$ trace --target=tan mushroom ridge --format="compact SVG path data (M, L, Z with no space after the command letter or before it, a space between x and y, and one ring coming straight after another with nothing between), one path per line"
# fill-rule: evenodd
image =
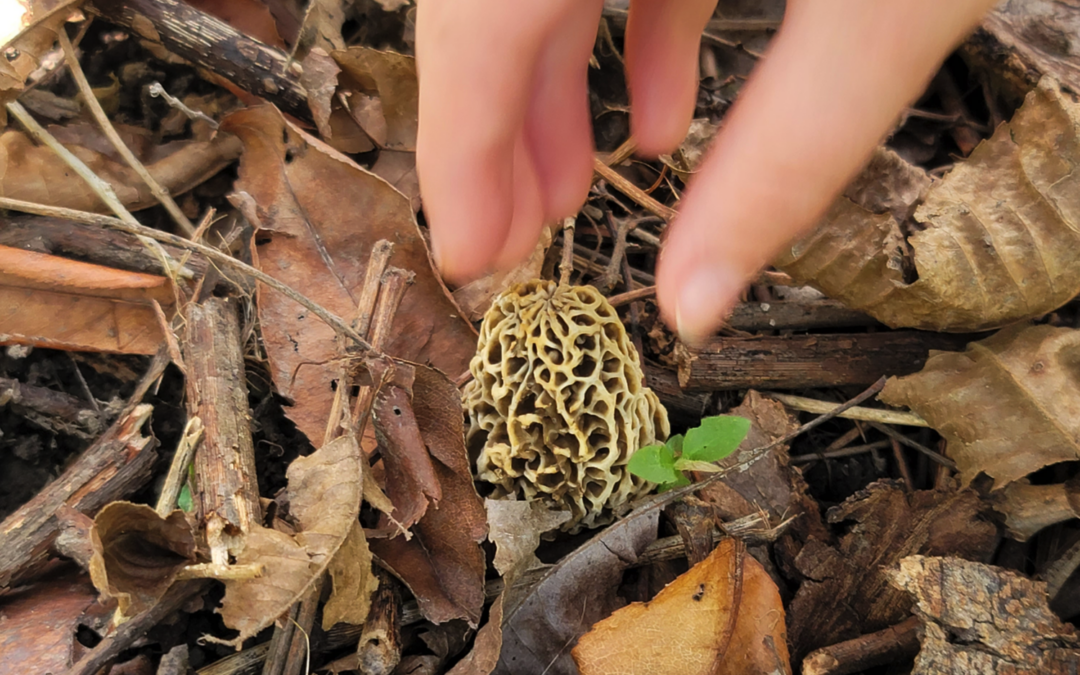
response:
M511 288L496 299L483 320L477 352L469 367L474 378L463 390L469 421L466 437L476 462L478 478L495 486L491 497L546 501L556 509L568 509L573 517L561 528L573 532L611 522L621 506L653 486L626 470L627 459L640 447L666 439L670 431L667 413L653 392L645 386L636 351L613 307L595 288L535 280Z

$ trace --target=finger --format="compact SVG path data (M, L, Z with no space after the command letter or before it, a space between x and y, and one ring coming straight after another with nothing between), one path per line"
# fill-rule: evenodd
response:
M813 2L789 2L788 15L767 56L739 96L703 168L683 199L679 219L673 225L658 267L658 297L664 317L686 340L700 340L717 326L736 301L742 286L788 242L816 223L890 127L902 107L917 96L947 53L992 4L986 0L874 2L849 1Z
M515 146L513 174L513 213L507 237L494 262L494 267L501 269L511 268L527 257L535 247L545 220L544 208L539 179L535 166L535 162L522 135Z
M640 153L654 155L672 151L683 140L694 111L698 86L698 59L701 33L716 5L716 0L632 0L625 37L625 53L628 81L631 97L631 125Z
M421 0L417 15L417 55L420 86L417 166L425 214L430 227L433 253L445 277L454 281L476 277L489 267L505 244L514 210L514 147L522 129L534 70L544 41L574 0L554 0L542 2L487 2L483 0Z
M584 201L590 184L593 147L587 85L588 65L604 0L578 0L556 27L540 55L525 123L525 140L536 170L546 219L553 220L576 213Z

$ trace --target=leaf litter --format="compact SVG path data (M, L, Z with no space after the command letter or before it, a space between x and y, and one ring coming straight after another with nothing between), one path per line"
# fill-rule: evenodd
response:
M651 501L602 531L571 537L556 532L564 515L519 501L483 501L472 476L476 458L465 445L458 387L477 343L474 323L497 295L521 280L552 278L555 254L565 247L576 281L598 280L605 269L632 273L626 289L647 284L662 228L639 210L675 204L741 81L721 79L719 54L740 44L738 74L773 28L726 31L735 8L721 8L703 48L705 83L692 130L681 150L661 162L614 165L634 189L614 195L599 181L577 223L579 244L545 238L522 266L449 292L433 268L416 212L421 206L415 175L417 84L408 13L393 2L359 11L333 2L314 3L301 23L255 2L239 4L221 18L267 45L299 49L310 116L288 119L269 103L230 114L216 135L204 121L190 123L190 141L163 144L152 116L116 129L193 214L216 198L227 219L206 219L203 241L228 249L347 322L357 316L375 242L392 241L390 264L414 275L380 350L348 346L305 305L262 284L246 306L249 362L266 364L239 387L269 380L298 432L290 438L263 414L278 404L265 384L250 412L261 448L283 447L292 465L261 457L260 478L264 519L241 537L234 560L207 564L202 529L179 510L166 517L120 500L86 509L97 516L92 532L73 528L34 555L86 556L108 616L114 601L135 626L190 574L219 575L226 590L219 612L234 634L208 636L239 647L274 624L275 642L296 626L321 647L385 618L371 601L388 569L406 590L398 612L421 631L380 628L387 640L406 639L404 664L442 672L788 672L809 653L830 658L832 647L871 644L915 615L924 625L921 654L903 640L891 646L919 672L966 672L959 664L991 668L1000 657L1036 673L1074 662L1074 631L1046 609L1046 591L1014 573L981 564L993 560L1045 578L1055 612L1076 617L1070 574L1080 562L1067 535L1076 516L1072 398L1075 275L1072 195L1076 106L1068 90L1030 73L1069 74L1069 63L1031 48L1046 39L1015 32L1016 8L999 8L984 29L1015 50L1026 74L977 59L982 32L965 45L991 121L1007 119L998 108L1026 80L1027 100L1016 114L947 172L924 149L945 149L956 128L977 129L978 107L920 118L915 109L832 210L825 226L777 262L786 273L890 325L952 331L984 330L1031 319L971 344L964 353L934 353L920 373L889 381L880 399L918 412L933 432L834 419L809 432L767 394L712 392L706 408L663 380L671 344L646 293L620 302L620 312L649 367L649 380L666 403L703 412L679 432L723 412L750 420L748 437L735 453L692 475L704 488ZM1 288L32 291L9 306L39 322L19 333L4 325L6 344L154 353L173 309L191 294L249 295L253 282L233 288L234 268L213 270L176 294L169 278L115 264L86 267L98 251L4 267ZM0 140L9 160L0 195L92 211L102 202L46 150L12 128ZM118 191L130 209L155 202L91 127L72 121L52 131ZM20 38L26 49L0 66L4 96L51 86L39 71L68 10L62 6ZM594 132L606 157L625 139L625 102L609 87L598 87ZM977 616L1004 598L1025 609L990 633L958 611L944 614L933 592ZM810 307L798 292L759 283L746 305ZM611 34L600 41L590 82L622 73ZM49 365L39 348L33 370L19 369L24 352L8 352L0 362L0 402L9 370L25 379ZM197 97L181 88L182 100L219 118L234 105L228 95ZM626 249L613 250L609 215L633 222ZM350 18L379 38L362 45L341 33ZM797 323L774 326L803 340L830 339ZM372 407L341 412L365 386L373 388ZM310 595L328 578L320 632ZM162 135L187 134L183 115L172 109ZM60 316L80 324L66 343L56 337ZM855 392L820 387L815 396L834 402ZM144 309L125 324L116 321L121 304ZM242 151L238 181L220 171ZM34 457L33 442L18 440L13 456ZM943 454L960 468L957 481L934 458ZM73 649L58 668L95 658ZM1043 650L1030 635L1054 635L1057 647ZM104 648L115 649L118 634L103 628ZM18 604L0 588L2 615ZM626 14L605 8L617 33ZM1061 17L1031 6L1047 26ZM934 83L964 71L949 63ZM207 613L213 604L195 600L186 609ZM60 310L50 293L73 299Z

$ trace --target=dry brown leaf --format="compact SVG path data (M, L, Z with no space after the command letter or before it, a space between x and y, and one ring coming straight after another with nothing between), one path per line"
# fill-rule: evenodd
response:
M378 579L372 572L373 558L359 522L354 522L353 526L341 547L330 562L329 571L332 581L332 592L323 609L322 623L324 630L329 630L336 622L362 626L370 609L371 597L379 585Z
M529 593L516 608L507 608L502 630L503 646L495 672L501 675L568 675L578 673L568 648L596 622L606 617L622 604L616 593L625 569L633 564L644 549L656 539L659 509L652 508L634 512L596 535L562 559Z
M921 372L889 381L879 397L888 404L910 407L948 440L949 456L957 462L963 484L968 484L982 471L992 478L998 488L1052 463L1080 459L1080 331L1043 325L1010 327L985 340L969 344L964 353L934 351Z
M16 595L5 597L0 614L0 673L64 673L72 664L77 631L84 611L93 604L97 593L84 574L76 577L66 576L37 584ZM33 670L27 670L28 664L33 664Z
M343 71L341 88L352 100L351 109L355 121L382 150L371 171L385 179L410 198L414 211L419 210L419 186L415 166L415 149L418 124L418 83L414 57L357 46L345 50L336 51L332 55L341 66Z
M916 232L908 238L916 281L905 280L905 249L896 210L847 196L839 198L817 231L791 247L775 264L802 283L807 283L891 326L955 332L975 331L998 327L1053 310L1080 292L1080 259L1074 254L1080 239L1080 174L1072 167L1080 157L1080 104L1045 77L1008 124L1003 125L942 180L933 184L914 214Z
M791 672L787 648L783 606L777 588L760 563L747 553L739 540L728 538L721 542L710 556L668 585L651 602L630 604L598 623L580 639L571 654L583 675L635 674L712 675L769 675Z
M340 317L353 315L371 248L377 240L388 239L396 245L389 264L416 273L415 282L406 292L396 316L386 354L431 365L455 377L465 371L476 346L475 331L458 313L432 268L428 252L406 198L381 179L287 123L275 109L267 106L234 113L222 125L240 136L246 146L236 189L252 198L241 200L245 215L256 228L256 261L263 271L298 289ZM309 438L322 439L334 395L331 384L340 371L334 331L294 302L277 293L261 289L258 307L273 379L279 391L293 402L286 413Z
M299 523L299 531L293 536L269 528L255 527L246 535L244 551L237 556L237 564L263 564L265 569L260 578L225 581L226 592L219 611L227 626L239 631L240 635L230 643L238 645L272 623L305 593L310 586L324 571L347 537L358 517L361 494L361 453L355 440L350 437L339 437L310 455L294 460L287 471L289 500L292 515Z
M1075 478L1064 483L1044 485L1033 485L1024 480L1013 482L993 495L994 509L1004 515L1006 531L1009 538L1022 542L1027 540L1043 529L1054 524L1080 518L1080 480Z
M1030 580L1013 571L953 558L934 558L915 555L904 559L889 574L890 582L909 593L915 601L915 614L923 620L922 648L912 671L913 675L1067 675L1080 669L1080 638L1075 627L1062 622L1048 607L1046 584Z
M195 561L195 544L190 525L182 511L176 510L164 519L149 506L124 502L112 502L96 515L91 533L92 555L89 568L94 585L104 597L117 598L119 611L122 615L132 616L152 607L169 588L182 568Z
M340 70L336 62L321 48L313 48L303 60L303 70L300 81L307 93L308 105L320 134L325 141L332 142L333 132L330 123L333 96L337 87L337 76ZM345 150L334 145L336 149L345 152Z
M85 211L104 212L109 210L84 181L50 148L36 145L23 132L11 130L0 134L0 196ZM141 144L146 152L136 154L148 170L167 191L174 196L184 193L217 173L240 155L240 145L236 138L220 133L212 142L173 142L157 147ZM77 124L66 130L62 127L50 129L66 147L100 178L110 184L120 201L131 211L158 204L150 190L130 167L112 156L114 151L105 150L102 134L89 125ZM78 145L70 143L68 139L78 139Z
M906 597L888 584L884 568L911 554L949 554L981 561L992 553L999 541L997 529L990 519L990 507L971 490L952 492L925 490L908 494L894 481L878 481L827 512L829 524L846 527L846 533L835 547L813 538L808 541L794 562L803 582L788 608L790 645L793 657L798 660L813 650L891 626L909 616L910 603Z
M431 463L441 494L439 503L428 508L413 530L415 536L407 542L403 537L371 542L372 550L412 591L424 616L435 624L462 617L474 627L480 621L484 597L485 558L479 544L488 533L483 505L475 489L464 440L463 415L458 391L444 375L434 369L416 366L411 405L423 443L431 457Z
M349 3L345 0L311 0L307 4L297 45L301 48L297 51L303 55L305 49L320 48L328 53L345 47L345 42L340 31L346 18L346 8Z
M7 23L15 19L13 7L5 6L0 44L3 48L4 58L0 60L0 130L7 125L6 104L19 98L27 78L39 67L42 59L54 46L57 32L81 4L81 0L36 0L32 2L19 3L19 9L25 11L17 25L12 26ZM11 34L11 28L18 30L15 34Z
M152 305L157 300L170 315L174 301L172 289L165 277L126 271L0 245L0 343L29 344L48 348L135 354L153 354L162 343L161 330Z
M540 277L546 254L552 242L552 232L550 228L544 228L533 252L527 259L513 269L493 272L457 288L453 293L454 300L470 321L477 322L483 319L484 315L490 307L494 298L512 286Z

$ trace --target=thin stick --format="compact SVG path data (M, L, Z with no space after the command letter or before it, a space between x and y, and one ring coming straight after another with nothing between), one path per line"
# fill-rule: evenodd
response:
M674 219L677 214L675 210L660 203L600 160L594 157L594 172L606 181L613 187L650 212L668 222Z
M204 430L201 419L197 416L192 416L188 421L179 442L155 508L156 512L163 518L167 517L176 505L180 493L188 473L188 469L197 448L201 442Z
M805 464L828 459L835 459L849 457L885 448L891 446L892 440L882 440L871 443L860 445L843 447L837 450L791 456L791 464Z
M563 220L563 230L562 255L560 265L560 285L569 285L571 274L573 270L573 262L574 236L576 224L576 219L573 217L569 217Z
M165 188L153 177L122 140L109 120L96 97L80 65L74 48L65 31L59 30L57 35L67 61L69 70L79 89L88 108L107 138L123 159L139 176L170 215L187 237L191 238L195 231L195 227L183 213Z
M910 412L858 407L848 409L838 416L843 418L871 422L928 428L930 424L919 416ZM772 392L762 392L766 395L793 409L813 413L827 413L837 408L837 404L804 397Z
M924 454L940 464L955 470L957 466L955 462L949 458L911 439L897 431L883 424L871 421L867 423L876 430L903 444Z
M167 233L144 226L133 220L129 222L116 218L57 207L47 207L34 203L0 197L0 207L40 215L56 215L63 218L109 227L199 253L209 259L266 285L302 305L338 332L352 339L362 351L370 350L368 343L340 318L285 284L259 270L213 248Z
M609 297L608 300L612 306L617 307L637 301L655 296L656 292L656 286L652 285L618 294Z

